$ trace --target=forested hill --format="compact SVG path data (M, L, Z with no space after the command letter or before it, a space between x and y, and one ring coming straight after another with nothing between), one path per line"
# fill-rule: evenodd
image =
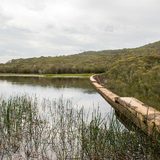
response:
M98 73L105 72L105 68L107 64L107 62L111 55L108 55L100 52L98 53L86 52L88 53L84 53L75 55L66 56L52 57L29 58L30 59L18 59L12 60L9 62L5 64L1 64L0 67L0 72L3 73L32 73L39 74L64 73Z
M18 59L14 59L10 61L5 64L0 64L0 73L23 73L44 74L51 74L58 73L56 74L63 73L101 73L106 71L106 67L112 58L115 54L123 52L122 50L108 50L106 51L101 51L95 52L97 51L91 51L85 52L78 54L65 56L51 57L43 57L43 56L38 58Z
M136 62L134 63L137 64L137 58L141 58L142 61L140 65L147 67L148 66L152 65L152 60L159 61L160 49L160 42L156 42L156 43L149 44L145 46L133 49L110 50L94 52L95 51L91 51L78 54L66 56L52 57L28 58L30 59L18 59L12 60L8 62L5 64L0 64L0 72L3 73L30 73L41 74L62 73L100 73L105 72L109 70L113 63L117 63L128 60L129 59ZM146 60L147 58L148 56L148 60Z

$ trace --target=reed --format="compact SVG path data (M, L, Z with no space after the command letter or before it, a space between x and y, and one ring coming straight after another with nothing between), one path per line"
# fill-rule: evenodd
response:
M84 108L75 108L71 101L62 98L57 100L49 100L45 99L40 104L36 96L35 98L26 95L18 97L20 96L11 97L8 99L0 98L0 159L34 159L52 159L65 160L69 159L84 160L118 159L156 159L159 155L159 144L154 142L142 133L141 133L134 127L130 130L124 127L118 120L114 114L103 117L98 109L90 113L85 113Z

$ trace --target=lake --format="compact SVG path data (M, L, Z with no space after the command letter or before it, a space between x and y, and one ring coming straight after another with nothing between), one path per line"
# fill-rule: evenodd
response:
M87 112L91 112L95 109L99 108L100 111L104 116L109 113L113 110L109 103L106 102L97 92L93 87L90 82L89 79L67 78L46 78L20 77L0 77L0 96L4 98L7 98L13 96L29 95L29 96L38 98L38 101L42 101L44 98L52 100L59 99L63 97L64 100L68 100L72 101L73 105L75 108L80 107L84 107L85 111Z

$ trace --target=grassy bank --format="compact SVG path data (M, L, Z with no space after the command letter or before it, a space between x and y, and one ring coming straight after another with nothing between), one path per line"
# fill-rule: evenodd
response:
M59 78L88 78L94 74L90 73L82 73L80 74L44 74L44 77Z
M41 103L42 112L38 112L40 107L37 99L26 96L20 97L12 97L8 99L0 99L0 148L0 159L15 159L19 157L27 159L52 159L55 157L60 160L71 159L84 160L84 159L88 160L113 159L117 160L121 159L125 160L132 159L144 159L148 160L157 159L159 156L159 143L154 143L147 137L141 133L140 134L136 128L129 130L123 127L115 117L115 115L109 115L103 118L98 110L91 113L92 117L88 119L88 113L84 113L83 108L76 110L73 106L71 101L65 101L61 99L55 101L45 100Z
M89 78L92 74L93 73L88 73L74 74L17 74L11 73L13 74L9 73L0 73L0 77L35 77L50 78Z

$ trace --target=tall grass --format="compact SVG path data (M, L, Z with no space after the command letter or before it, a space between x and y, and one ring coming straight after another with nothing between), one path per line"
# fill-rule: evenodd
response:
M74 159L79 160L94 160L113 159L117 160L122 159L156 159L159 155L158 151L160 146L156 143L153 143L148 137L143 134L138 132L136 127L129 131L116 119L115 115L107 115L106 117L102 117L100 110L90 112L91 118L88 118L88 113L85 113L84 108L77 109L73 108L72 102L61 99L52 101L50 100L44 100L40 105L37 99L26 96L17 97L19 96L6 99L0 98L0 159L47 159L70 160ZM42 107L42 111L38 109Z

